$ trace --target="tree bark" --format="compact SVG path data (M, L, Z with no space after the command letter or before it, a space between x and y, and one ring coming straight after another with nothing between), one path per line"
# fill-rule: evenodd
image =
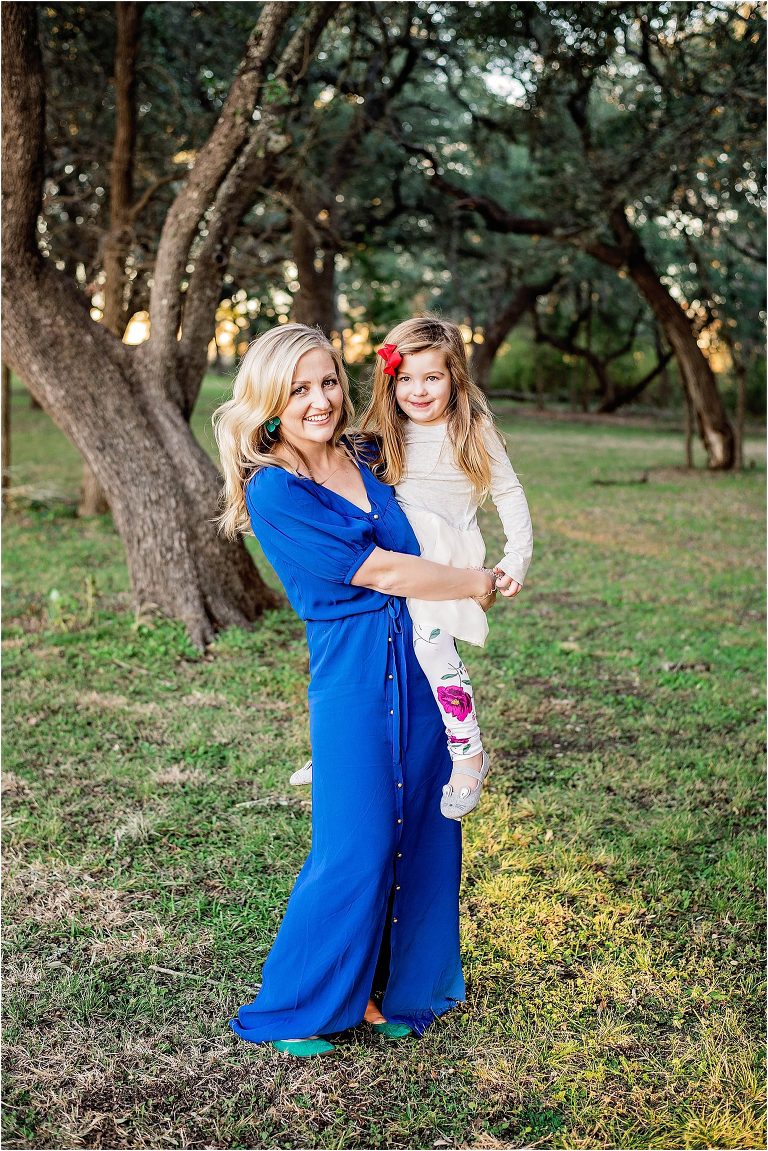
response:
M634 268L633 278L649 303L663 328L667 339L674 353L685 391L690 400L707 454L709 468L715 470L728 470L734 466L734 436L712 370L698 346L690 322L646 260Z
M7 502L7 492L10 485L11 445L11 371L4 361L0 369L2 376L2 506L5 507Z
M82 518L107 514L109 510L109 503L103 488L94 473L84 459L82 468L80 497L77 510L78 516Z
M104 488L125 548L135 601L184 621L194 644L202 648L223 627L248 624L278 599L260 578L241 540L231 544L218 535L211 521L217 511L217 470L192 434L188 422L190 408L184 389L193 385L181 370L207 342L207 327L197 322L177 339L182 306L181 275L199 219L211 209L210 243L226 245L229 232L215 221L235 202L242 209L247 197L237 175L256 179L263 170L255 162L260 150L268 153L280 103L268 108L254 129L253 103L273 62L274 49L295 5L265 4L238 76L236 99L228 100L213 133L213 153L178 197L166 221L150 311L154 322L151 341L134 350L89 317L86 303L74 285L39 256L35 230L42 197L45 93L36 25L36 5L10 2L5 6L2 43L3 137L3 219L5 258L3 293L5 352L8 362L27 382L30 390L82 454ZM304 67L337 4L313 5L282 55L273 75L288 86ZM210 301L214 294L209 287L200 297ZM161 379L163 368L169 368L170 379Z
M585 325L586 347L591 356L595 359L593 348L593 313L591 284L587 283L582 289L586 300L585 309ZM589 413L589 361L585 359L582 365L581 392L581 403L583 413ZM614 391L613 381L607 370L602 378L598 374L598 382L602 394L609 400L613 399Z
M728 470L734 466L734 436L711 367L698 345L691 321L663 283L658 273L648 259L639 238L630 227L623 208L615 210L611 219L612 228L619 243L606 262L620 260L612 266L623 266L651 307L675 356L683 386L690 400L707 456L709 469ZM587 245L586 251L596 255L605 245ZM603 256L609 256L609 251L603 251Z
M547 399L546 390L542 373L539 368L537 356L534 361L534 369L535 373L534 386L536 401L536 408L541 412L546 411Z
M684 388L684 415L685 413L684 436L685 466L689 469L693 469L694 465L693 450L693 438L694 414L692 402L688 392Z
M670 376L669 363L671 356L666 355L663 344L661 331L657 323L654 332L654 336L657 359L662 366L659 373L659 386L657 390L658 404L663 409L669 408L672 396L672 385Z
M134 0L124 0L114 6L117 26L114 67L115 105L115 129L110 170L109 199L109 226L102 244L102 265L105 276L102 324L122 339L126 322L125 291L125 266L131 240L131 215L134 192L133 178L137 125L136 99L138 58L141 22L145 5ZM81 501L78 510L80 516L102 515L110 510L104 491L92 471L85 462L83 468Z
M338 328L335 295L335 254L333 250L318 245L312 227L298 211L294 211L291 229L292 256L298 272L299 289L293 298L291 317L293 321L311 326L318 325L327 336Z
M114 73L115 99L115 132L111 159L109 194L109 227L103 242L102 265L105 273L103 323L112 332L122 337L127 319L125 303L125 261L130 249L132 210L134 195L134 165L137 129L136 93L137 89L137 66L142 18L145 5L134 0L123 0L115 5L117 28Z
M732 352L736 384L735 442L735 466L739 471L744 469L744 448L746 401L746 368L743 362Z

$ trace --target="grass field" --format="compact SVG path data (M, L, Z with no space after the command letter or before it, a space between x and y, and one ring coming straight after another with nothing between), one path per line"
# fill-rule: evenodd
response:
M4 528L5 818L5 1148L764 1148L763 1110L763 443L758 436L747 445L754 469L725 477L675 470L683 454L679 434L646 428L554 422L506 409L498 413L531 502L538 548L521 598L494 608L487 648L465 650L494 767L480 810L466 820L461 922L468 1000L416 1041L390 1047L356 1032L328 1059L303 1062L236 1041L225 1024L250 997L310 839L309 793L289 788L286 777L307 755L306 652L302 626L286 607L249 632L230 631L199 659L176 625L134 617L121 550L108 517L80 523L74 516L79 461L45 417L18 392L13 408L15 494ZM206 443L208 416L225 385L210 381L197 420ZM483 520L493 559L501 539L492 511Z

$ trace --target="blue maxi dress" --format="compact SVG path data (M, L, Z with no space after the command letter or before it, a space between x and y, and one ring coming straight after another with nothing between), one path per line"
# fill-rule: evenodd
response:
M390 487L382 484L363 462L360 468L370 504L369 513L328 489L276 467L259 470L246 485L246 502L255 535L281 580L294 609L305 622L310 658L309 714L313 761L311 850L292 891L280 929L263 968L261 990L253 1002L240 1008L231 1026L238 1036L253 1043L335 1033L360 1024L373 988L383 990L382 1011L387 1020L407 1024L420 1036L434 1019L465 998L460 956L458 900L461 866L461 825L440 815L439 797L451 770L443 728L431 691L413 652L411 622L404 600L349 583L375 547L419 555L419 544Z

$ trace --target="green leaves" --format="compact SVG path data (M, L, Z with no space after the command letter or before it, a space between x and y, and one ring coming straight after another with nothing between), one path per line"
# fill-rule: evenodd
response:
M272 78L264 83L262 104L281 107L289 104L291 100L291 93L285 81Z

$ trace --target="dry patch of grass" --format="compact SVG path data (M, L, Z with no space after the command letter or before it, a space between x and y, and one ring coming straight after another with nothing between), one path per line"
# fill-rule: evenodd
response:
M205 772L196 768L186 768L182 762L156 771L151 774L152 781L159 787L168 786L191 787L204 785L210 782L210 776Z
M70 923L75 919L84 927L103 929L121 928L135 922L145 914L146 897L139 893L114 889L73 867L43 863L38 864L11 866L4 876L5 897L15 905L16 917L30 920L38 926ZM7 924L12 935L14 925Z

